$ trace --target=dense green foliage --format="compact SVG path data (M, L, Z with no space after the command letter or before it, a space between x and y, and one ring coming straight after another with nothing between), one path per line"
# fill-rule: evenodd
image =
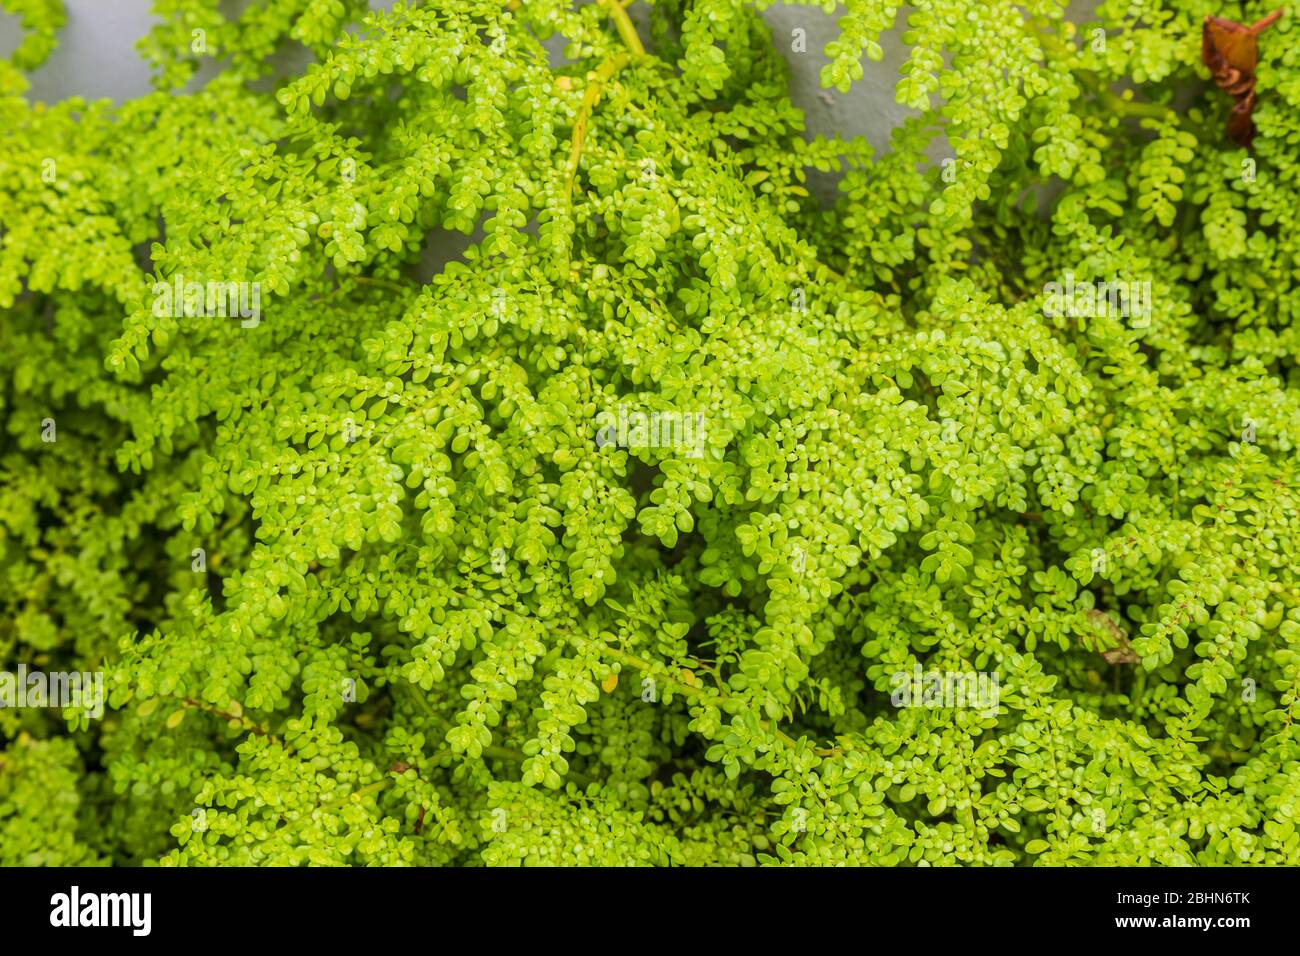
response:
M914 111L879 157L863 142L809 136L787 94L787 58L806 55L740 0L655 0L638 29L618 2L427 0L368 15L356 0L256 0L234 21L215 0L157 0L158 25L140 47L157 68L157 92L129 103L29 101L24 75L50 52L63 16L58 0L1 0L23 18L28 40L0 71L0 654L5 666L106 672L104 716L48 708L0 709L0 861L10 863L321 864L1300 864L1300 761L1294 731L1300 675L1300 27L1289 13L1262 38L1253 154L1223 136L1228 103L1199 61L1204 13L1251 21L1271 9L1170 0L1104 0L1094 24L1070 24L1059 0L849 0L822 81L848 90L894 28L912 51L896 95ZM893 675L918 668L996 676L994 707L893 706ZM256 319L158 307L156 285L176 280L259 283ZM1149 316L1045 308L1046 285L1149 282ZM622 409L703 420L702 444L598 439L598 422ZM473 237L463 256L427 274L420 255L445 230ZM267 55L297 41L314 56L301 76L275 77ZM839 199L824 209L807 189L809 171L841 172Z

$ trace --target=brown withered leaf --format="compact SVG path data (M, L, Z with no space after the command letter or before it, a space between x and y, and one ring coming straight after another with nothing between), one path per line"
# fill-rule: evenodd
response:
M1240 145L1249 147L1255 132L1252 115L1256 99L1255 85L1258 57L1257 36L1282 16L1283 10L1279 8L1252 25L1245 25L1216 16L1206 16L1203 26L1202 45L1202 58L1218 86L1234 98L1234 102L1230 112L1227 127L1229 137Z
M1109 638L1116 646L1108 650L1101 651L1102 658L1111 665L1138 663L1139 657L1130 644L1127 633L1123 631L1107 613L1096 609L1088 609L1087 614L1093 624L1105 630ZM1095 649L1085 637L1083 644L1091 650Z

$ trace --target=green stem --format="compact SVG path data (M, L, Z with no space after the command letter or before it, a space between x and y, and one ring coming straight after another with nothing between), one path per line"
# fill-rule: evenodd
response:
M1099 101L1104 107L1121 116L1157 118L1163 120L1178 119L1178 115L1171 109L1160 104L1135 100L1126 98L1111 91L1102 79L1090 71L1080 70L1077 76Z
M615 0L598 0L598 4L606 10L614 24L617 32L629 52L611 57L598 67L586 90L574 124L569 158L567 164L567 178L566 199L571 201L572 194L588 125L592 114L605 86L629 61L632 56L643 57L646 52L623 4Z
M616 0L598 0L599 5L607 11L614 23L617 32L630 52L636 56L643 56L646 52L633 23L627 13L625 5Z
M628 54L620 54L605 61L594 73L585 92L574 123L569 157L566 166L567 177L566 200L570 203L588 126L592 114L606 83L629 61Z
M1094 71L1076 68L1075 77L1105 106L1120 116L1143 117L1178 120L1178 114L1169 108L1158 104L1127 99L1112 92L1105 81ZM1032 21L1038 31L1038 39L1042 47L1067 63L1075 59L1079 52L1075 47L1060 40L1052 31L1052 25L1045 17L1035 17Z

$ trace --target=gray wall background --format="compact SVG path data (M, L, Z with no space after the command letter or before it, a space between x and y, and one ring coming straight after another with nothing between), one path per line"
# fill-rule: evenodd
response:
M826 60L821 50L838 34L837 20L845 13L842 7L828 15L818 7L777 5L761 14L772 29L774 44L792 66L791 98L805 112L809 133L865 136L879 155L887 150L890 132L909 112L894 101L893 90L908 55L896 29L880 38L885 57L878 63L863 59L864 77L846 94L820 88L818 76ZM69 16L53 55L31 77L30 98L53 102L73 95L124 100L149 92L149 69L136 52L134 43L152 27L151 0L65 0ZM16 16L0 13L0 56L8 56L22 37ZM1100 0L1073 0L1068 11L1075 24L1087 24ZM834 199L836 178L811 172L809 185L825 201ZM792 30L806 30L806 53L792 52ZM941 138L932 143L931 159L937 162L947 152ZM394 0L369 0L373 9L392 7ZM646 9L644 3L629 8L635 19ZM293 54L282 55L283 65L292 69ZM905 27L906 6L899 13L898 27ZM237 6L249 0L227 0Z
M881 39L885 57L879 64L864 60L865 76L848 94L821 90L817 76L825 61L821 51L838 32L836 23L843 10L828 16L818 8L777 6L762 14L773 30L774 42L793 67L792 96L807 115L810 132L866 136L878 150L887 145L889 132L907 112L893 101L893 88L907 53L894 32ZM134 49L135 42L151 28L150 0L67 0L68 22L50 59L32 75L31 98L54 102L72 95L123 100L149 92L149 71ZM8 56L17 45L21 36L16 17L0 12L0 56ZM807 32L807 53L792 53L790 40L795 27ZM394 0L371 0L371 8L390 7ZM640 3L629 10L635 15Z

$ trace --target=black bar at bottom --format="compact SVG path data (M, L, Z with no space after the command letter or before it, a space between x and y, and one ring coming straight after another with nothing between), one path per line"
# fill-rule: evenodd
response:
M736 870L242 869L0 869L0 913L10 945L31 937L101 939L128 946L147 941L187 944L229 942L376 946L386 939L395 944L412 933L427 934L431 946L466 946L473 938L493 948L512 941L549 947L626 939L629 931L694 942L720 933L733 943L750 936L763 943L769 934L855 934L865 948L896 940L937 944L1015 938L1184 940L1190 933L1224 943L1261 930L1274 936L1292 924L1297 887L1297 869L771 869Z

